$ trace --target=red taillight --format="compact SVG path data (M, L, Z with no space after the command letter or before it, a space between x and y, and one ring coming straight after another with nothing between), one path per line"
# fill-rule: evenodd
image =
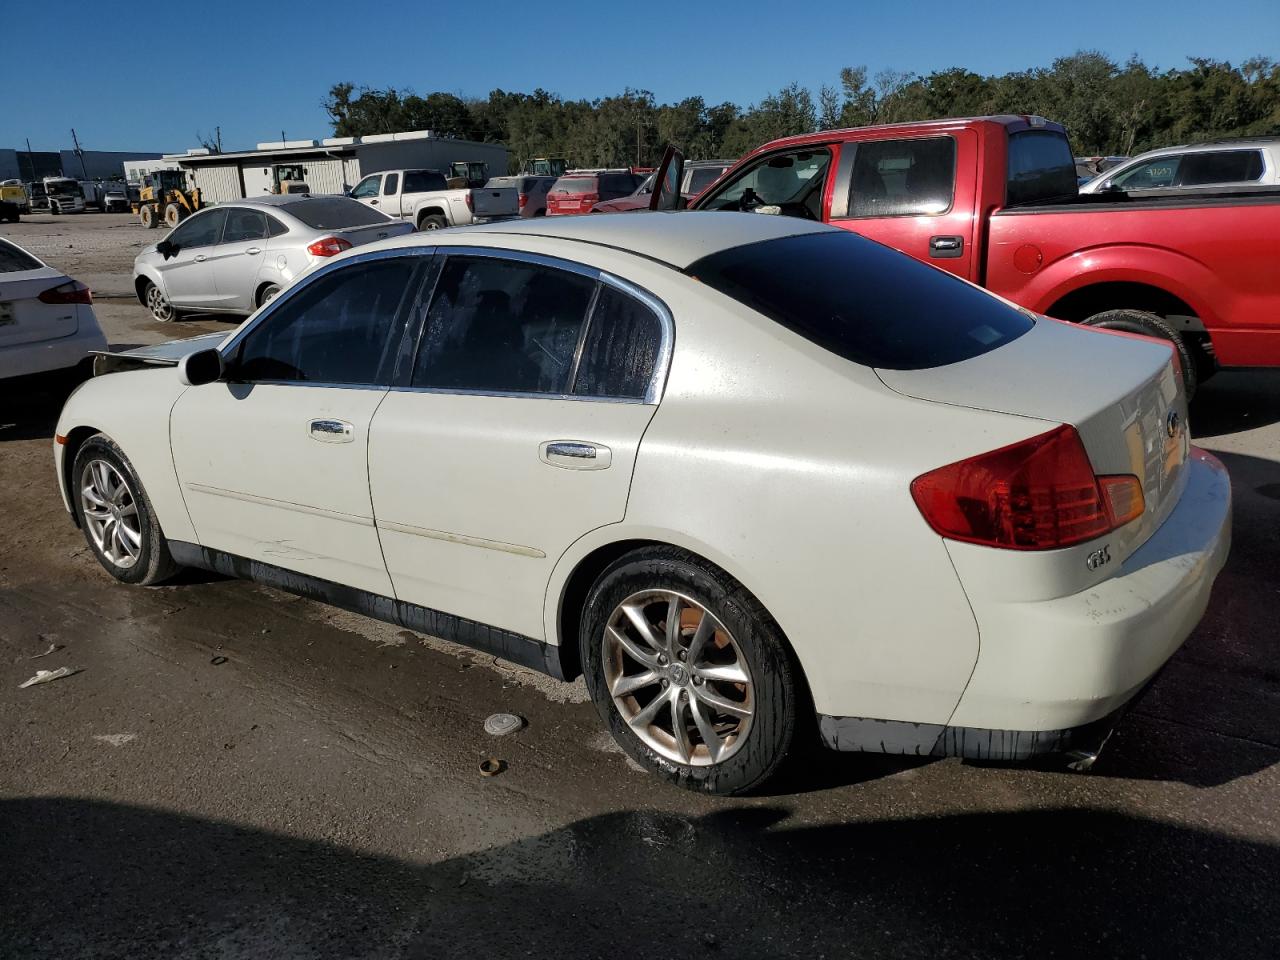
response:
M520 209L523 210L527 206L528 200L528 195L524 193L520 193L518 196L518 204Z
M469 192L464 195L465 204L470 211L474 211L473 195Z
M336 237L327 237L314 242L307 247L308 252L314 256L323 257L333 256L351 248L353 244L344 238Z
M926 522L943 537L994 547L1023 550L1042 550L1060 548L1094 539L1141 515L1145 507L1139 479L1131 476L1096 477L1076 429L1066 424L1039 436L926 473L912 481L911 493Z
M48 304L92 304L92 298L90 288L72 279L64 283L41 292L38 296L39 301Z

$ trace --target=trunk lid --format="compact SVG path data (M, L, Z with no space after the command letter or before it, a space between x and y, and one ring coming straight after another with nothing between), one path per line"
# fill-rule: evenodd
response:
M347 240L354 246L358 246L395 236L400 236L413 232L413 226L407 222L390 221L367 225L350 227L332 231L329 235Z
M1030 331L1005 346L972 359L938 368L918 370L876 370L881 380L894 391L918 399L1039 419L1049 424L1070 424L1077 429L1097 475L1135 475L1141 481L1145 502L1144 514L1108 536L1115 559L1123 560L1157 529L1181 497L1189 448L1186 400L1170 347L1158 341L1116 335L1040 317Z
M74 334L78 329L78 304L45 304L38 299L39 294L71 281L63 274L54 268L42 266L35 269L0 274L0 346L9 346L55 339Z

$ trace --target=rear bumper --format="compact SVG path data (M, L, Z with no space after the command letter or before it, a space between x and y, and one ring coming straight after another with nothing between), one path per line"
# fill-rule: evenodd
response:
M24 343L0 348L0 380L27 376L72 368L88 357L91 351L107 350L107 342L89 306L78 306L78 328L76 333L53 340Z
M1204 613L1215 578L1225 563L1231 543L1231 489L1226 469L1213 455L1193 448L1187 484L1178 505L1148 541L1126 559L1119 575L1074 595L1035 602L971 601L980 636L980 653L972 676L948 724L926 725L852 717L819 717L824 739L833 749L1016 760L1060 751L1099 735L1148 683L1196 627Z

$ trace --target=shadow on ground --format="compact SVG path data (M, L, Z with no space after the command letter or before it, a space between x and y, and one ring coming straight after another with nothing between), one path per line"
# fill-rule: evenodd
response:
M1188 412L1194 437L1204 437L1226 435L1267 426L1280 421L1280 370L1260 369L1256 370L1231 370L1220 372L1200 388Z
M1275 895L1280 855L1275 847L1109 812L1070 810L968 815L790 829L776 808L734 809L694 820L632 811L586 819L546 834L426 866L358 854L335 846L146 809L65 798L0 801L0 839L9 864L1 880L0 953L15 957L241 957L446 958L670 956L840 957L1262 957L1273 947L1280 906Z

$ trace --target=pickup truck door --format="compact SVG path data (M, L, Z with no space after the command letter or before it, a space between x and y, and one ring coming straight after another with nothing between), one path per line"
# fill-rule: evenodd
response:
M383 176L380 172L363 178L350 193L351 197L377 209L382 209L380 196Z
M981 239L975 232L976 174L978 167L978 138L973 130L957 130L934 136L850 141L841 145L828 221L975 282L981 257L974 249Z

